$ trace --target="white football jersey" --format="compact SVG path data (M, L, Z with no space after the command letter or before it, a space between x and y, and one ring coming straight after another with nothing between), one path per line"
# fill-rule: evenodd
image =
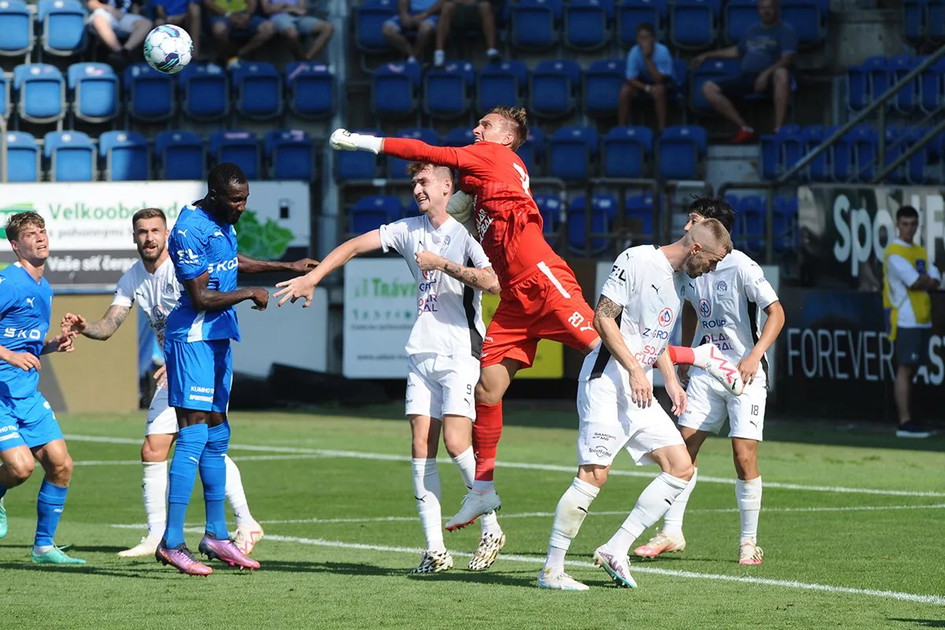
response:
M142 261L138 261L122 275L116 287L115 294L112 304L129 308L136 302L145 314L152 329L156 334L159 344L163 346L167 315L176 307L182 288L176 278L173 264L169 258L156 269L155 274L150 274L145 268Z
M740 250L734 250L719 262L715 271L707 273L695 279L687 279L684 289L686 298L693 306L697 314L697 327L692 346L696 346L712 341L729 362L737 364L754 346L759 336L759 312L780 299L765 277L761 267Z
M653 365L668 345L680 310L682 285L688 277L685 273L674 271L667 258L658 247L651 245L630 247L618 256L607 279L602 287L601 295L623 307L619 320L620 331L628 348L649 375ZM600 375L611 363L617 365L603 343L585 359L580 378L586 380Z
M417 252L427 250L465 266L483 268L492 266L479 243L473 239L463 225L450 217L438 229L434 229L427 216L421 215L403 219L379 227L382 247L385 252L392 249L402 255L417 283L417 318L405 348L407 354L430 353L445 355L472 355L479 358L485 329L481 314L481 292L470 287L441 271L421 272L415 258Z

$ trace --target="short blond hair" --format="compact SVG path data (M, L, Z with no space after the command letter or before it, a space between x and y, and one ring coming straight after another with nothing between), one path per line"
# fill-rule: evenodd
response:
M509 126L514 138L511 150L517 150L526 141L528 133L527 116L526 110L522 107L494 106L486 115L494 113L504 118Z

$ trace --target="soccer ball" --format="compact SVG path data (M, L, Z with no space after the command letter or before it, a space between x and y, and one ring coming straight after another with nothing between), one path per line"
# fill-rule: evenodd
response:
M153 29L146 37L143 50L145 59L151 67L163 73L175 75L191 63L193 51L193 42L189 34L182 28L168 24L164 24Z

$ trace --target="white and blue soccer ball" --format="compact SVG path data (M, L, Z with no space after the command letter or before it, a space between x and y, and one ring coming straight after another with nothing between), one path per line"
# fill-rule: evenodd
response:
M175 74L181 71L192 61L193 53L193 42L190 35L180 27L168 24L154 27L145 39L143 50L145 59L151 67L163 73L170 74Z

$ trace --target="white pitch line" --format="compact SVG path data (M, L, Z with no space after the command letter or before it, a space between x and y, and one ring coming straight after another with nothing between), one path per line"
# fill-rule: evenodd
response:
M290 447L232 444L229 449L262 452L307 455L314 457L337 458L406 462L412 461L409 456L337 450L313 449ZM934 497L945 497L943 492L825 486L812 486L790 483L770 481L766 479L764 485L766 489L779 489L837 493L851 493L893 496ZM555 472L574 473L577 467L516 462L496 461L496 467ZM66 436L66 440L104 443L140 445L141 439L70 435ZM608 475L653 479L652 467L649 471L639 471L612 469ZM722 478L699 475L699 483L735 484L735 478ZM450 463L450 459L443 458L436 460L440 463Z
M317 455L299 454L288 454L286 455L280 455L238 456L232 457L233 461L240 462L265 461L278 461L321 458ZM141 465L141 460L88 460L84 461L74 461L74 465L79 466L97 466L120 465Z

